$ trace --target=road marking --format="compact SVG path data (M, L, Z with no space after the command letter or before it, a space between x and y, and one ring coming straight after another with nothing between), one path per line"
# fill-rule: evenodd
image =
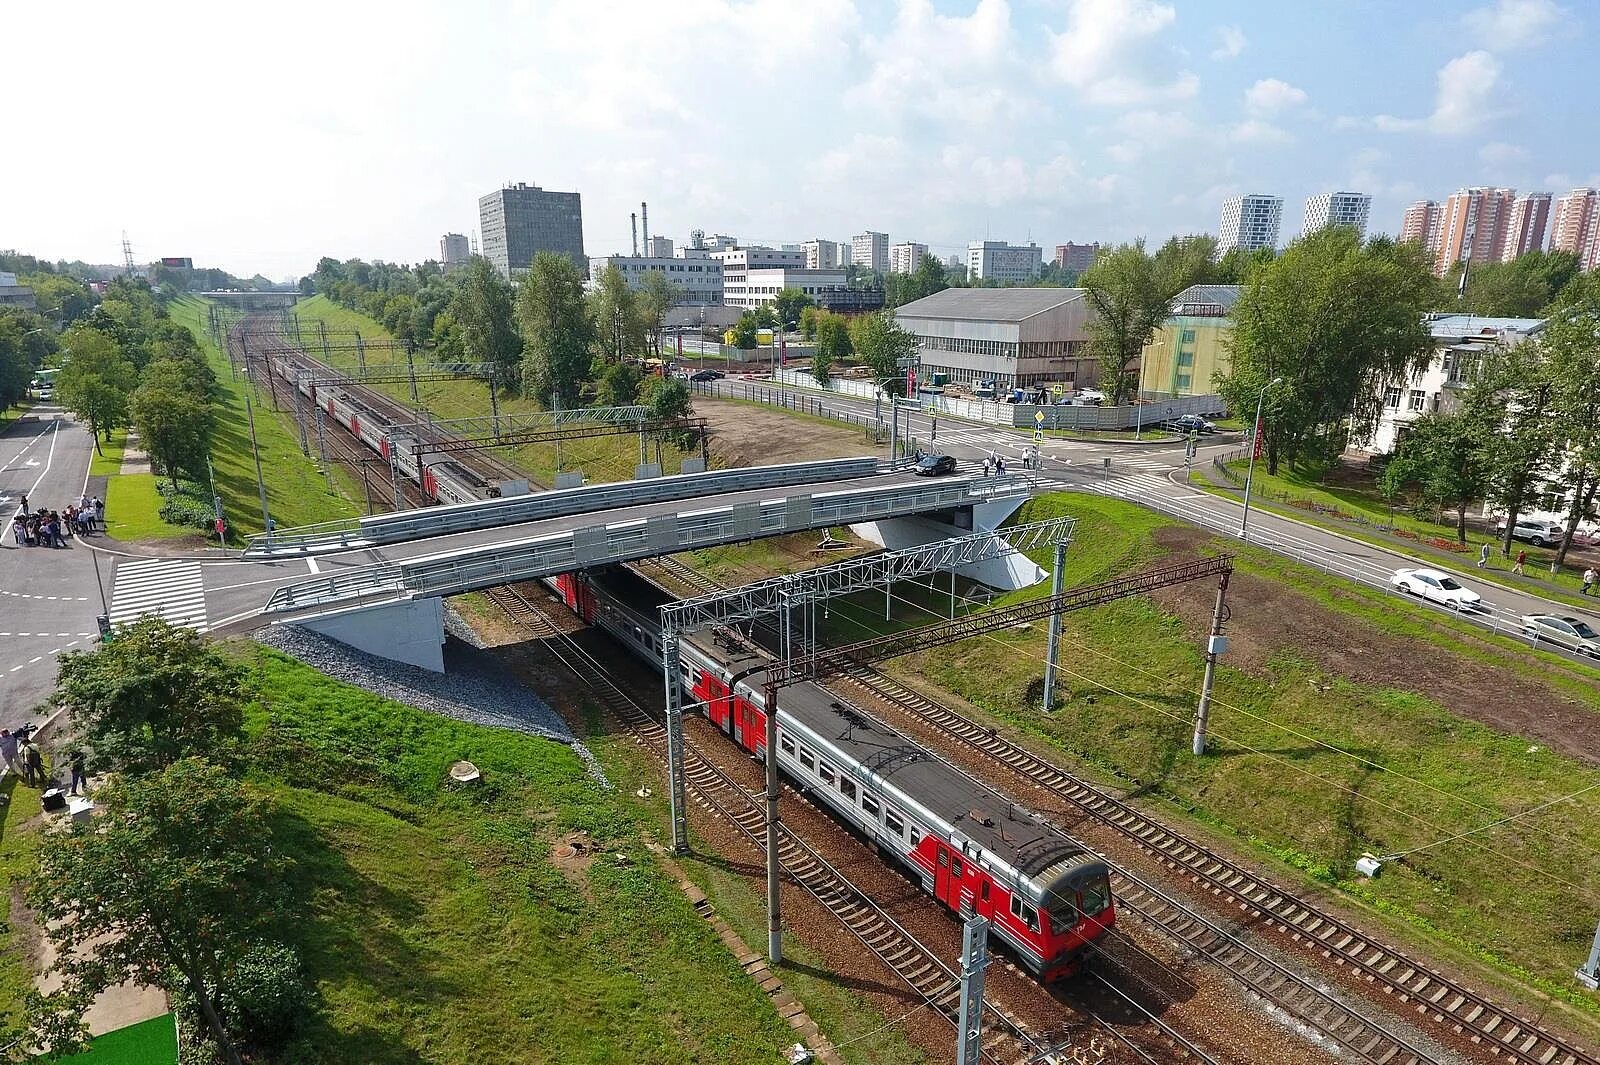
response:
M206 631L206 609L202 574L199 562L183 559L156 559L132 563L121 563L116 568L113 581L113 596L109 619L113 625L134 621L143 615L155 615L171 623Z
M310 572L313 574L320 574L320 568L315 557L307 557L306 561Z

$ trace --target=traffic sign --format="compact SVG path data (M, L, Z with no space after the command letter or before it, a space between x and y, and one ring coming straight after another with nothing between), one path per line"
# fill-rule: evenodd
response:
M1034 417L1037 424L1042 425L1046 419L1045 414L1041 409L1040 411L1036 411Z
M1034 438L1035 442L1042 442L1044 439L1044 432L1042 428L1036 428L1034 431Z

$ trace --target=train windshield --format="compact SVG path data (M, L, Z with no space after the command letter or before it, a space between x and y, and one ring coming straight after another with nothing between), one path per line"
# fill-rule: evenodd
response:
M1082 884L1080 888L1081 907L1085 916L1095 916L1106 910L1110 904L1111 896L1108 879L1103 877L1097 877Z

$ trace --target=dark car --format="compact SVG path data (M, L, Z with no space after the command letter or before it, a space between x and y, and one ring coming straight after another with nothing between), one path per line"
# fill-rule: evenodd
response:
M917 460L914 471L917 476L937 476L955 472L957 463L953 456L935 454L933 455L923 455Z
M723 372L708 368L696 371L689 376L689 380L697 382L707 382L721 379L725 376Z
M1213 423L1198 415L1192 414L1186 414L1173 419L1170 424L1173 429L1180 432L1210 433L1215 431L1216 427Z

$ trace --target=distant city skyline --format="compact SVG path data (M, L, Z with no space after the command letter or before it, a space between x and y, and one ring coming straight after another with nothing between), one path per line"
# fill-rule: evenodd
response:
M1369 231L1395 233L1410 203L1476 185L1553 193L1600 185L1600 113L1577 105L1600 11L1558 0L1341 0L1290 6L1258 0L813 0L702 0L692 5L475 0L449 7L399 0L378 20L361 8L285 0L266 21L250 10L175 0L155 20L148 9L94 0L76 6L24 5L8 15L16 41L71 42L74 76L62 77L60 48L16 48L7 82L51 86L52 107L15 109L17 142L42 146L35 164L12 166L0 204L0 245L43 256L116 264L124 229L142 260L177 255L243 275L302 276L324 255L413 262L437 256L439 233L473 234L478 196L511 181L582 194L585 250L596 255L630 251L629 214L649 200L652 231L682 244L694 227L771 245L874 231L924 244L943 260L984 239L1043 246L1215 232L1223 199L1264 190L1291 212L1279 241L1293 237L1296 208L1316 193L1348 189L1372 196ZM138 122L97 122L94 136L63 136L59 115L97 116L127 91L128 70L173 72L207 90L153 105ZM784 111L790 151L766 151L750 136L795 97L797 75L806 101ZM716 56L744 56L736 92ZM293 152L258 152L258 143L293 144Z

